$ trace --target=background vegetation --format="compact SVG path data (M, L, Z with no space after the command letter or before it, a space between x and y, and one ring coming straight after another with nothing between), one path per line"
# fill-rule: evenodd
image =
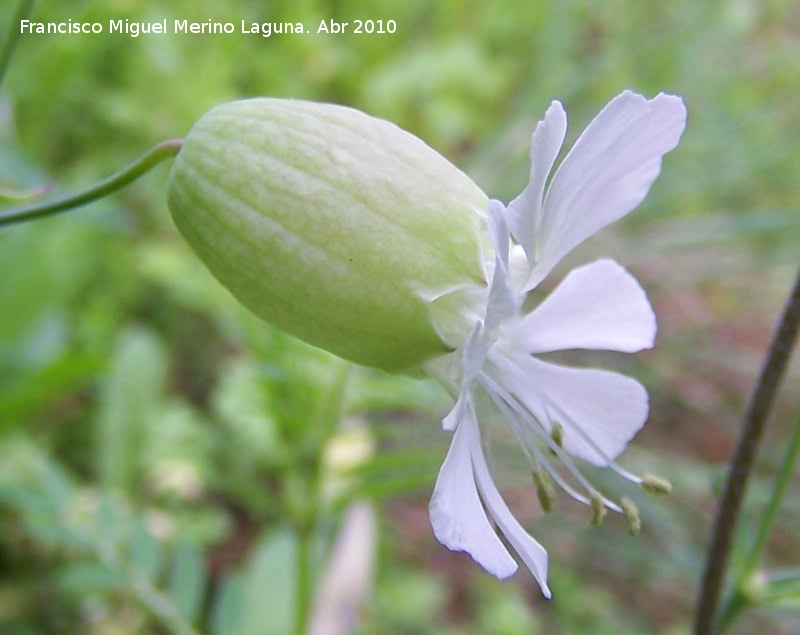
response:
M398 30L392 35L140 35L23 35L0 96L0 189L6 195L57 182L57 191L71 191L117 170L159 140L183 136L200 114L221 101L260 94L339 102L385 117L414 132L461 167L492 195L507 201L527 182L529 136L551 99L559 98L571 113L571 139L608 100L626 87L651 95L662 90L683 95L691 115L687 132L641 209L579 250L580 262L600 253L612 255L634 272L648 289L661 322L657 348L630 361L606 356L601 361L638 376L652 392L652 420L624 457L624 464L670 477L677 493L657 504L641 499L644 533L630 540L620 518L590 529L586 510L560 500L558 513L541 518L524 462L507 439L497 438L492 464L509 499L551 554L554 601L543 602L527 572L501 584L435 542L428 525L427 501L449 438L438 430L448 400L428 382L351 369L344 426L332 428L325 409L343 369L337 360L300 344L250 317L206 272L171 225L164 198L167 166L159 169L124 192L76 213L0 232L0 634L141 633L283 634L291 627L295 528L311 523L320 554L332 546L343 512L355 500L371 500L377 510L379 541L360 634L686 633L723 464L800 254L800 7L790 0L558 1L255 1L39 0L31 19L42 21L170 20L252 22L394 19ZM748 506L755 516L800 402L798 363L787 381ZM800 498L793 488L770 543L768 565L798 566ZM740 620L733 632L796 633L800 628L796 596L783 609L753 610ZM5 31L13 3L2 3L0 23Z

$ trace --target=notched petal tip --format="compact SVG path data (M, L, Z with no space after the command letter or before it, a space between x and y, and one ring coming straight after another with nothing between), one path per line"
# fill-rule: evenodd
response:
M568 454L598 466L610 466L625 475L613 462L646 421L650 405L646 389L634 379L608 371L568 368L536 360L534 354L579 348L636 352L653 346L657 330L655 315L645 292L633 276L612 260L601 260L574 270L538 309L525 316L521 310L521 295L537 286L563 256L594 233L628 213L642 201L660 171L663 156L677 145L686 123L686 109L680 97L661 93L651 100L627 90L614 99L591 121L551 179L551 172L566 134L567 116L560 102L553 101L532 135L530 183L505 209L499 201L490 200L487 217L496 258L485 258L485 276L491 279L485 313L461 348L460 365L448 384L454 392L460 382L458 401L443 423L456 434L437 480L429 511L436 538L450 549L466 552L490 573L501 579L515 573L517 566L497 531L531 571L546 598L552 597L547 585L548 553L514 517L493 482L483 453L477 419L485 396L519 426L525 443L538 443L524 435L542 435L568 467L592 493L588 499L554 476L560 485L575 498L591 504L598 524L608 508L626 513L633 534L641 527L635 506L626 499L621 507L599 495L575 469ZM556 494L545 472L533 474L543 509L550 510ZM528 261L519 269L516 260L509 264L509 232ZM667 486L649 479L642 485L660 494Z
M489 472L481 446L479 436L470 438L474 475L477 487L489 513L499 529L530 571L539 585L544 596L548 599L552 596L547 583L548 567L548 555L546 550L527 532L513 515L499 493Z
M631 131L636 135L634 140L638 140L642 152L660 158L677 146L685 129L687 117L687 110L682 97L662 92L650 99L631 91L624 91L607 105L588 127L587 132L598 119L607 118L610 125L610 132L619 137Z
M437 540L451 550L466 552L489 573L500 579L504 579L514 574L518 566L498 537L484 510L476 485L471 454L471 437L479 434L476 425L466 421L456 429L449 451L440 471L429 507L431 523Z
M532 273L524 290L533 289L565 255L594 233L624 216L641 203L660 172L662 157L676 147L685 128L687 110L679 97L662 93L650 100L630 91L625 91L607 104L582 133L555 173L537 215L534 246L524 248L530 259L532 252L537 256L531 260ZM526 222L516 219L515 225L523 226Z
M653 103L663 104L675 110L676 114L681 114L684 120L687 118L687 109L684 100L681 96L663 92L658 93L651 101Z
M567 114L559 101L553 101L547 110L544 118L537 125L531 137L530 158L531 164L529 182L521 194L509 204L507 212L509 229L516 240L523 248L531 262L535 262L537 258L537 235L540 230L544 192L546 183L564 140L567 128Z
M514 517L500 495L491 477L483 453L477 421L466 417L459 425L455 432L452 443L438 477L430 505L430 517L436 539L449 549L467 553L489 573L500 579L504 579L514 574L519 567L495 532L491 519L537 580L544 596L550 599L551 593L547 585L548 556L546 550L530 536Z

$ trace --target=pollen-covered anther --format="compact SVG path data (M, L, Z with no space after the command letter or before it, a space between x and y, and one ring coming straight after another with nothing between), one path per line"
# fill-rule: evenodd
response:
M637 536L641 530L641 521L638 508L632 500L624 496L619 503L629 523L629 532L631 536Z
M667 479L653 474L642 474L642 487L646 493L654 496L661 497L671 494L672 490L672 485Z
M532 471L532 475L536 489L539 502L542 509L546 514L553 510L557 499L553 482L548 473L540 468Z
M604 498L596 491L591 493L590 498L593 515L590 523L595 526L601 525L607 512Z

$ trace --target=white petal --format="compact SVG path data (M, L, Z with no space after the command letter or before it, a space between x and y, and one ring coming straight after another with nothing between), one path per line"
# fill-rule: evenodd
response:
M472 438L477 436L477 443L481 444L476 421L466 419L457 428L446 458L441 468L430 504L430 518L436 538L450 550L467 552L474 560L490 573L501 579L508 577L516 571L518 566L498 537L483 508L476 485L471 454Z
M532 312L528 315L508 334L510 346L523 349L529 353L536 353L575 349L611 350L625 352L636 352L653 346L657 329L655 316L645 292L636 279L617 263L610 260L600 260L571 271L560 285Z
M685 126L686 110L681 98L661 93L651 101L627 90L610 102L588 126L558 169L547 192L543 206L539 230L535 236L536 262L525 289L534 288L562 257L594 233L628 213L643 200L660 171L662 156L676 147Z
M546 182L553 165L563 143L567 127L567 116L561 104L554 100L548 109L543 120L539 122L532 136L530 155L531 162L530 181L521 194L508 205L507 212L509 226L514 237L525 251L531 264L536 261L536 238L540 230L543 195Z
M495 366L492 373L496 380L511 393L550 431L556 422L564 426L563 447L568 452L595 465L604 466L616 458L645 423L649 409L648 396L644 387L632 378L608 371L593 369L575 369L543 362L522 353L512 357L490 351L490 358Z
M505 210L500 202L492 201L490 205L490 221L489 226L495 253L495 262L488 296L485 320L487 336L492 338L496 329L500 323L518 311L517 298L510 287L509 270L509 248L510 238L503 214Z
M461 388L455 404L442 421L443 429L447 431L454 431L465 416L475 418L471 395L472 385L484 362L487 348L483 331L483 324L479 321L472 330L465 343L461 357Z
M498 258L503 262L507 263L509 258L509 233L506 221L506 210L501 202L494 199L489 201L489 217L488 224L492 245L495 250L496 258Z
M529 569L539 585L545 597L550 598L551 593L547 585L548 555L545 549L534 539L529 535L512 514L499 493L488 470L479 438L472 438L472 457L475 475L480 494L492 518L508 541Z
M442 426L443 430L448 431L456 430L459 424L464 417L467 410L472 407L465 394L459 395L459 397L453 407L444 418L442 421Z

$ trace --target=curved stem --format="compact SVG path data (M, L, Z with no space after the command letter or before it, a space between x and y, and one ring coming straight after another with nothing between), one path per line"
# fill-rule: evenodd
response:
M800 326L800 272L799 270L794 286L786 305L756 387L744 418L742 430L731 464L722 498L715 520L702 582L693 632L697 635L710 635L717 632L717 611L739 513L758 447L765 431L767 418L788 363Z
M8 23L8 27L0 47L0 85L2 85L3 80L10 64L10 60L21 33L19 25L21 20L26 18L32 11L34 0L19 0L17 7Z
M132 182L150 170L161 161L176 156L183 144L183 140L175 139L159 143L129 166L124 169L83 191L58 200L13 208L0 216L0 227L45 217L76 208L102 198Z

